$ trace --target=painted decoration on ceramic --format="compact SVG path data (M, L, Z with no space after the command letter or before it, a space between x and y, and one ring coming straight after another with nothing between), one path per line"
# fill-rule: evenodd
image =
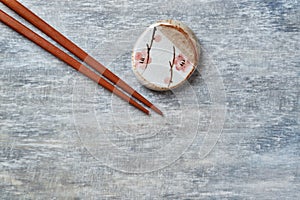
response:
M172 89L180 85L189 78L196 68L199 61L200 47L197 39L191 30L180 22L171 20L165 20L152 25L141 35L135 44L132 57L133 71L142 84L151 89L160 91Z

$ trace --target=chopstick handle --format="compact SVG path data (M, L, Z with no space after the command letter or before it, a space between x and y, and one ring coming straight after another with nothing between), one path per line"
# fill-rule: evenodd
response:
M99 62L89 55L83 50L47 23L36 15L31 11L16 0L1 0L2 4L3 3L25 19L61 45L76 56L82 61L83 61L92 67L101 74L112 82L117 85L129 94L134 97L140 101L145 105L149 107L162 116L162 112L155 106L135 90L124 81L117 76Z
M39 46L53 55L80 72L88 77L106 89L110 91L137 108L143 112L149 115L149 111L135 101L131 98L105 80L82 64L49 42L19 22L1 10L0 11L0 21L10 27L14 30L33 42Z

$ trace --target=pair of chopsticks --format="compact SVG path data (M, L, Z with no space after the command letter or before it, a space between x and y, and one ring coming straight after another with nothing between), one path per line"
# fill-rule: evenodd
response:
M82 63L78 61L48 41L31 30L0 9L0 21L33 42L39 46L75 69L88 77L111 92L118 96L143 112L149 115L149 111L140 104L135 101L138 100L146 106L150 108L162 116L164 114L155 106L130 86L113 73L83 50L52 27L16 0L0 0L4 4L30 23L40 30L74 55L86 64L93 68L110 81L109 82L96 73L91 70ZM110 82L120 87L123 91L114 86ZM135 97L135 100L129 96ZM122 92L124 91L128 94Z

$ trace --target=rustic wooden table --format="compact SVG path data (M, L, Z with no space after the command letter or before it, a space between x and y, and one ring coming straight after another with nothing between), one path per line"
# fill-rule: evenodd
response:
M124 0L66 0L40 1L19 0L25 5L127 81L164 111L165 118L154 114L146 116L103 89L4 25L0 25L0 199L299 199L300 177L299 79L300 73L300 2L296 0L227 0L172 0L168 1ZM146 27L159 19L175 19L184 22L195 32L202 46L201 62L198 70L184 86L173 91L160 93L151 91L140 85L131 71L131 51L135 41ZM1 4L0 8L18 18L14 13Z

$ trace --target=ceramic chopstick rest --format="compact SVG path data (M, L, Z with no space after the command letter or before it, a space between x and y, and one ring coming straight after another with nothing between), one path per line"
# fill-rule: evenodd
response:
M141 83L147 87L154 90L161 91L172 89L181 85L184 81L188 79L195 70L199 61L200 51L200 46L197 39L192 30L180 22L172 20L164 20L156 23L147 28L145 32L139 37L134 47L132 58L132 67L136 76Z

